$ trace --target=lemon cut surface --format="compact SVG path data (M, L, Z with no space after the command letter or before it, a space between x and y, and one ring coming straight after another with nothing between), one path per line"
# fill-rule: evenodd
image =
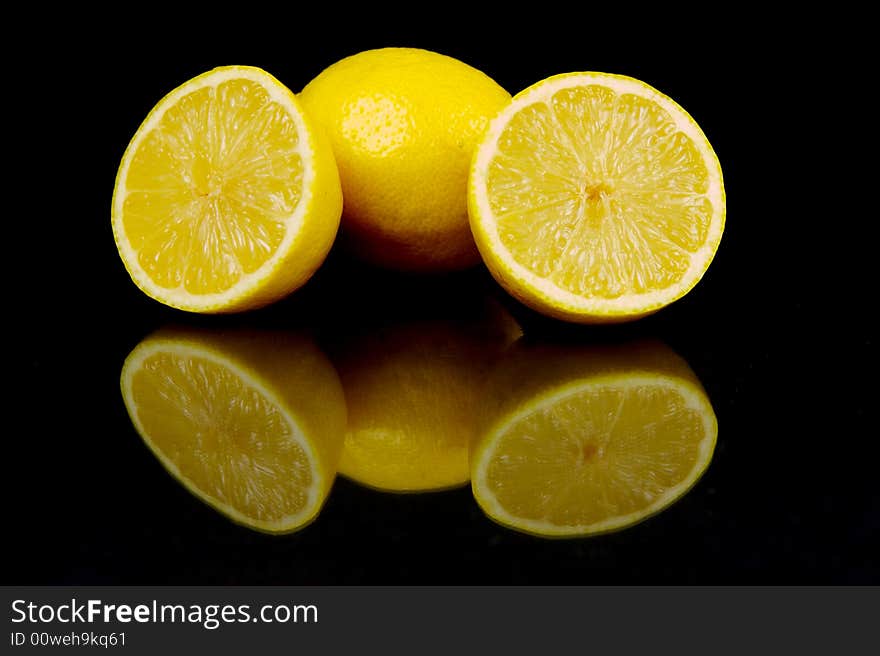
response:
M112 223L118 251L134 282L150 297L173 307L196 312L236 311L260 306L284 296L303 284L323 261L335 237L341 214L341 190L330 147L314 130L291 91L266 72L253 67L231 66L212 70L183 84L161 100L143 122L126 150L118 171L112 206Z
M332 366L309 340L301 338L283 340L264 335L207 334L167 329L143 341L127 358L121 377L122 394L131 419L142 439L171 475L197 497L238 523L261 532L284 533L299 529L317 516L334 480L345 429L345 405L341 387Z
M476 243L491 272L510 293L535 309L554 317L580 322L622 321L651 313L686 294L705 273L720 242L725 216L725 199L721 169L715 153L698 125L677 103L646 84L628 77L598 73L575 73L552 77L525 90L493 121L474 158L469 184L469 212Z
M496 372L486 404L491 419L471 452L472 487L478 503L493 520L517 530L549 537L581 537L626 528L664 509L683 496L696 482L711 462L717 438L717 421L709 400L690 368L664 345L633 346L622 349L548 348L513 350L511 358Z

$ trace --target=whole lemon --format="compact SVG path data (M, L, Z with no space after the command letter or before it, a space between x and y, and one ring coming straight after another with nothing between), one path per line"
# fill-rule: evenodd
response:
M348 412L347 431L338 472L366 486L387 491L410 492L444 489L463 484L469 480L468 447L475 439L481 407L481 389L492 366L508 346L523 334L514 319L498 305L487 302L479 315L459 316L454 320L419 320L375 326L344 344L333 356L342 383Z
M344 198L343 223L346 242L362 258L391 269L435 271L463 269L480 261L467 218L467 177L472 154L490 119L510 101L510 94L482 72L454 58L417 48L385 48L361 52L329 66L303 89L300 98L308 113L329 135L340 174Z

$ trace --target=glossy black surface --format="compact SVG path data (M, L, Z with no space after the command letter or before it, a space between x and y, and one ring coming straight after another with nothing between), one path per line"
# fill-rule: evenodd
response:
M609 35L591 41L548 38L524 48L524 26L517 37L482 33L380 33L355 42L315 38L316 45L266 38L250 43L174 50L155 47L158 33L107 37L104 56L87 57L65 49L69 63L54 81L72 107L47 109L42 129L59 188L36 185L50 208L34 220L33 242L47 245L50 263L21 269L26 301L9 322L19 336L13 348L16 393L5 429L9 524L3 583L277 584L406 583L880 583L877 560L879 519L872 396L877 394L868 363L876 354L874 326L851 301L867 298L868 267L857 253L860 243L841 254L823 236L814 241L811 195L822 188L793 170L807 154L791 149L802 142L787 101L803 87L789 75L786 52L753 33L749 51L734 62L714 54L743 47L741 41L705 36L692 43L664 40L649 32L641 46L626 47ZM155 304L133 287L114 249L108 211L116 168L128 140L153 104L175 85L218 64L245 63L264 67L296 91L327 64L358 50L386 45L412 45L439 50L482 69L513 93L552 73L598 69L640 77L678 100L700 123L722 161L728 200L727 228L718 255L702 282L684 299L652 317L627 326L577 327L546 320L511 301L483 269L441 278L404 277L361 267L337 251L306 288L266 310L232 317L192 317ZM467 489L405 496L375 492L339 478L318 521L301 532L287 537L264 536L234 525L191 496L165 472L131 428L119 390L119 372L126 356L145 335L167 324L308 330L331 353L360 329L363 315L389 322L421 316L455 318L484 293L505 304L533 342L613 343L640 338L660 339L688 361L711 399L719 424L718 450L706 474L687 496L659 516L621 533L574 541L546 541L508 531L485 518ZM29 248L13 254L34 262Z

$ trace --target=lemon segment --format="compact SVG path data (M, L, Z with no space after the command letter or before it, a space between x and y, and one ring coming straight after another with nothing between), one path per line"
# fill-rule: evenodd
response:
M134 282L149 296L173 307L196 312L217 312L250 309L275 300L302 285L322 262L335 237L341 214L341 190L330 146L312 126L293 94L268 73L253 67L234 66L215 69L186 82L161 100L141 125L125 152L118 172L112 207L112 222L118 250Z
M720 242L725 216L725 199L721 169L715 154L700 128L678 104L644 83L627 77L599 73L575 73L551 77L519 93L510 105L495 118L476 153L469 178L469 215L476 242L490 271L506 289L523 302L548 315L579 322L621 321L646 315L681 297L697 283L708 267Z
M128 356L120 379L123 397L134 427L166 469L191 492L229 518L252 529L272 533L285 533L300 529L316 517L334 480L345 431L345 404L338 378L330 365L309 340L302 338L271 339L264 335L198 333L166 330L146 339Z

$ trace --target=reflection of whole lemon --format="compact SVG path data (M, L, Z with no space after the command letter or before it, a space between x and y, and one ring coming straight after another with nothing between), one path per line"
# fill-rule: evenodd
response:
M409 48L386 48L359 53L329 66L303 89L300 98L312 118L323 125L330 137L342 183L344 202L343 222L351 247L364 258L392 268L412 270L449 270L467 267L480 261L468 224L466 193L468 172L473 151L489 120L511 99L508 93L485 74L453 58L428 51Z
M474 437L482 387L493 358L520 333L518 326L505 314L505 321L495 325L492 330L473 330L455 322L435 321L414 322L377 331L349 345L338 363L348 409L348 430L339 469L340 473L370 487L392 491L418 491L444 489L468 482L468 444Z
M533 346L517 343L489 377L482 407L485 416L471 450L472 488L478 503L491 518L511 528L542 536L582 536L622 529L659 512L686 493L709 465L715 446L718 425L710 402L689 365L660 342L615 347Z
M334 480L345 432L346 416L343 393L335 369L310 339L292 334L257 332L212 332L187 329L164 329L145 339L127 357L121 377L122 396L136 430L166 469L192 493L236 522L263 532L286 533L299 529L317 516Z

